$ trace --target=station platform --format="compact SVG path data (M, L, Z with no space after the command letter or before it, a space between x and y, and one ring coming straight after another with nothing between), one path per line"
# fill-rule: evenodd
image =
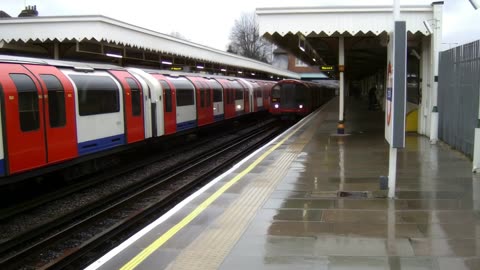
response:
M386 198L386 191L380 190L380 176L388 174L388 146L384 138L384 114L380 111L368 111L366 101L346 99L346 136L335 135L338 116L338 99L334 99L322 108L304 119L276 139L194 194L171 211L91 265L86 269L253 269L315 269L319 270L376 269L480 269L480 179L471 173L472 165L469 159L442 143L431 145L428 138L414 134L406 135L406 148L398 150L397 187L395 200Z

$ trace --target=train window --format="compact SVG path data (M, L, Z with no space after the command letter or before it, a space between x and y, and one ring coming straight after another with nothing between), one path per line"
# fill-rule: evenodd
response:
M222 102L222 89L214 88L213 91L213 101L216 102Z
M275 85L272 89L271 94L272 98L280 98L281 93L280 88L281 88L280 85Z
M38 94L37 89L32 79L28 76L24 74L10 74L10 77L13 81L17 89L18 97L19 114L20 122L20 126L21 130L25 132L39 129L40 124L39 115Z
M238 100L243 99L243 91L240 89L235 89L235 99Z
M232 104L236 103L234 102L235 100L235 89L232 89L231 87L230 92L230 102L228 103Z
M234 90L234 99L236 100L240 100L244 98L244 89L241 84L237 81L230 81L231 84ZM232 103L234 103L233 101Z
M131 78L126 78L126 80L131 90L132 111L132 115L135 116L141 116L141 92L139 87L137 83Z
M212 90L208 89L206 91L206 103L207 107L211 107L212 103L211 105L211 91Z
M200 103L202 108L206 107L205 106L205 94L206 90L204 89L200 89L200 98L201 102Z
M118 86L114 83L113 79L107 76L76 75L69 75L77 87L77 96L80 116L86 116L91 115L111 113L120 111L119 98L119 91Z
M223 91L224 95L224 102L225 104L229 104L230 102L230 93L229 95L230 90L229 88L225 88L224 93Z
M177 106L186 106L193 105L195 104L194 89L193 85L186 79L182 77L177 78L173 77L169 77L169 79L174 85L176 89L176 96Z
M165 112L172 112L172 92L170 87L167 82L163 80L159 80L160 84L161 84L165 94L164 100L165 104Z
M295 100L297 103L301 102L305 102L306 100L306 94L308 90L308 88L304 85L299 84L301 85L296 85L295 90Z
M227 104L231 104L233 99L232 98L232 92L233 90L229 88L227 88L226 91L226 100Z
M46 86L48 93L48 99L49 119L50 127L60 127L65 126L66 122L65 99L65 95L63 87L59 80L56 76L44 74L45 75L39 75L44 82Z
M223 89L221 85L216 81L212 80L209 80L208 82L213 91L213 102L222 102L223 98Z
M183 106L194 105L194 100L193 91L189 89L178 89L176 90L177 102L177 106Z

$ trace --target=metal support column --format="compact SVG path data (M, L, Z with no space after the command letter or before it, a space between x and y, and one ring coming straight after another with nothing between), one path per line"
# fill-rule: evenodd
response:
M436 2L432 4L433 6L433 12L432 29L433 29L431 46L432 50L432 65L433 69L432 96L431 94L432 102L431 122L430 139L430 143L435 144L438 140L438 129L439 123L438 106L437 108L438 100L438 80L439 52L442 39L442 13L443 3L436 3Z
M407 40L406 21L399 21L400 15L400 11L399 0L394 0L394 25L391 39L388 48L387 85L386 106L385 137L390 146L389 157L388 196L391 200L395 198L396 184L397 152L397 148L405 148L405 119L406 97L406 78Z
M60 58L59 53L60 55L59 50L60 52L59 47L59 43L58 41L54 41L54 43L53 56L55 60L59 60Z
M339 120L337 128L337 133L340 134L345 134L344 117L344 66L345 62L344 51L344 37L342 36L340 37L339 38Z

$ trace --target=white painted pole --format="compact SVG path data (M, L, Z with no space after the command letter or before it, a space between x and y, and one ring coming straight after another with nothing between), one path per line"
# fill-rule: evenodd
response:
M396 181L396 177L397 157L397 148L390 147L389 162L389 166L388 187L388 197L392 199L395 197Z
M472 161L473 166L472 171L475 173L479 171L480 169L480 128L475 128L474 143L473 162Z
M472 164L473 166L472 171L475 173L479 171L480 169L480 94L479 96L479 106L477 120L477 125L475 129L474 142L473 160ZM479 87L479 91L480 93L480 89Z
M432 97L432 104L430 138L430 143L435 144L438 140L438 128L439 124L438 107L438 83L439 51L442 39L442 4L434 3L433 6L433 12L432 29L433 31L431 41L431 46L433 55L432 60L433 73L432 92L431 99Z
M394 0L394 21L396 21L400 19L400 0Z
M388 186L388 196L391 200L395 198L396 180L397 154L397 149L392 147L390 142L389 161L389 165ZM400 0L394 0L393 14L394 16L393 25L395 25L395 21L399 20L400 16ZM392 52L393 56L396 52Z
M396 254L397 252L397 245L398 243L396 237L396 210L395 201L393 200L389 200L388 203L387 227L387 250L389 254Z

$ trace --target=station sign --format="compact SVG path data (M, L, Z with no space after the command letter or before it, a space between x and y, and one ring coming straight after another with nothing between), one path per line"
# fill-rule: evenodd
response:
M169 68L171 69L169 70L174 71L183 71L183 67L177 66L173 66Z
M388 45L387 54L388 61L387 65L385 111L385 138L392 148L405 148L405 122L406 100L406 60L407 56L406 51L407 38L406 31L406 25L405 21L395 21L394 32L390 33L390 41Z
M332 65L324 65L320 66L321 71L334 71L334 66Z

